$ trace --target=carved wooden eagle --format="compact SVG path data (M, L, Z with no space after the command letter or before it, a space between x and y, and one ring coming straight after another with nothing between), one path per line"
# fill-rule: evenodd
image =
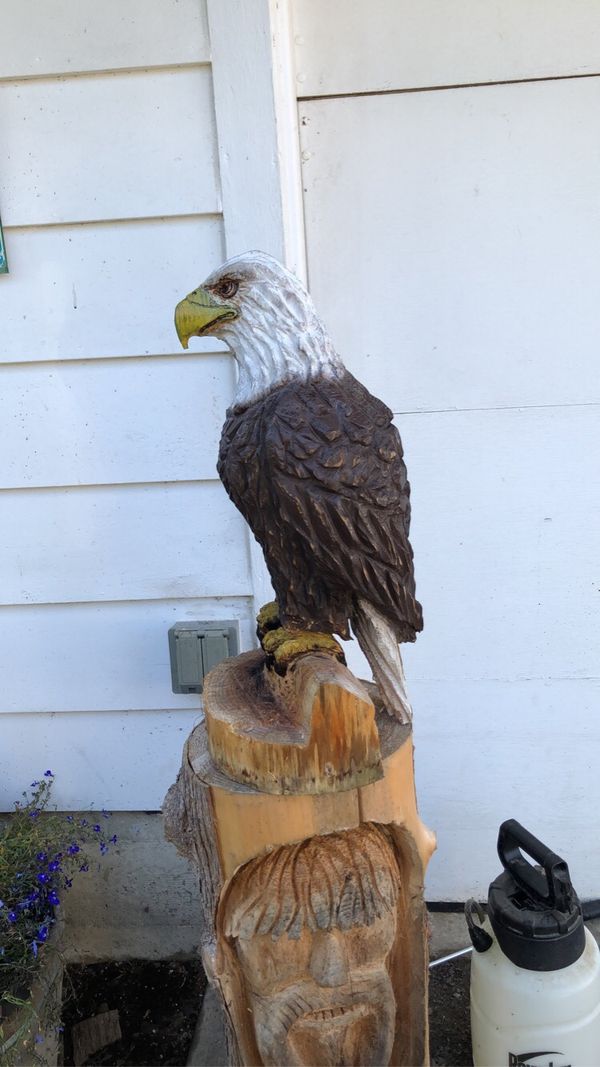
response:
M266 253L251 252L229 260L177 306L174 323L184 349L193 335L215 335L227 342L239 366L237 389L223 428L217 469L225 487L262 547L278 602L281 621L286 628L333 633L349 639L349 622L368 660L389 711L404 720L411 718L398 642L414 641L422 626L422 611L415 597L412 548L409 541L410 495L400 437L393 424L391 410L350 374L337 354L307 292L296 277Z

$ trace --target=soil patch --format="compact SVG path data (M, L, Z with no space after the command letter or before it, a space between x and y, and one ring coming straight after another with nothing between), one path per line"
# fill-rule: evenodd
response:
M70 1033L73 1024L96 1014L118 1009L123 1038L90 1056L86 1063L106 1067L146 1067L158 1065L181 1067L186 1063L207 982L199 961L170 961L161 962L132 961L68 967L66 977L67 1001L64 1008L65 1066L70 1067L73 1063ZM430 972L430 1042L432 1067L472 1067L470 1036L469 995L470 958L466 957L443 964Z
M470 957L466 956L435 967L430 971L429 996L430 1039L431 1062L432 1067L472 1067L469 988L470 978Z
M64 1034L64 1064L68 1067L73 1064L71 1028L74 1024L97 1014L116 1009L119 1013L122 1038L89 1057L86 1063L106 1067L145 1067L157 1065L180 1067L185 1065L203 998L206 982L200 961L167 960L158 962L140 961L111 962L67 967L65 982L65 1002L63 1010Z

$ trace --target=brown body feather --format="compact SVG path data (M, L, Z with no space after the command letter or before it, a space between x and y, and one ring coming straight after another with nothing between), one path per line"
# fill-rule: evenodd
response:
M389 620L399 641L413 641L423 625L421 607L415 598L413 555L408 536L410 520L410 492L399 434L392 422L392 412L347 371L340 378L322 377L280 385L250 406L229 413L222 432L218 471L228 493L247 521L264 552L284 625L349 636L348 623L354 615L358 598L365 598Z

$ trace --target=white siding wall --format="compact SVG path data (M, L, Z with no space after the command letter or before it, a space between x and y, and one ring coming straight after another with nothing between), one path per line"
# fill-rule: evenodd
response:
M581 895L600 893L600 861L584 844L595 839L598 733L598 331L600 12L589 0L479 3L474 0L286 0L20 0L5 20L0 45L0 200L11 273L0 280L0 807L9 807L29 779L49 765L58 775L57 799L66 806L157 807L178 766L182 742L201 708L198 698L171 693L166 631L179 618L239 618L243 646L252 642L252 596L269 596L260 558L214 476L217 441L233 375L230 357L206 341L185 357L178 348L171 321L175 302L225 255L262 246L303 274L306 242L310 287L347 364L398 413L413 489L413 543L427 629L405 656L416 714L417 767L422 814L439 835L440 851L431 866L428 893L435 900L482 893L497 869L493 843L500 820L515 814L567 856ZM292 11L298 106L285 67Z
M57 774L56 799L67 806L100 805L122 809L157 808L179 765L182 742L200 710L199 698L171 693L166 630L176 619L239 618L243 647L252 643L252 597L247 534L215 475L217 441L234 379L230 357L207 342L183 357L172 324L174 303L222 259L225 250L207 16L204 0L53 0L20 0L5 17L0 42L0 204L11 271L0 279L0 426L0 806L6 808L47 765Z
M598 839L600 729L598 531L600 518L598 337L600 332L600 141L597 118L600 101L600 8L593 3L506 0L503 4L436 0L293 0L308 265L310 288L350 369L393 407L404 440L413 494L413 533L418 593L424 605L425 631L405 656L415 712L419 798L422 816L439 834L439 851L431 864L428 888L430 900L482 895L498 868L494 839L502 819L516 816L568 858L576 887L583 896L600 895Z

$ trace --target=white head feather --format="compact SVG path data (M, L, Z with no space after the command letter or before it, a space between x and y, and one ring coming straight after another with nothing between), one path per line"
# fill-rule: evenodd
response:
M230 259L210 275L203 284L204 288L212 289L225 279L238 283L236 292L224 302L236 309L237 317L217 322L210 332L226 342L235 357L239 370L234 402L236 408L246 407L268 393L274 386L295 380L309 380L318 376L338 377L344 370L344 365L336 353L310 296L297 278L274 258L263 252L251 251Z

